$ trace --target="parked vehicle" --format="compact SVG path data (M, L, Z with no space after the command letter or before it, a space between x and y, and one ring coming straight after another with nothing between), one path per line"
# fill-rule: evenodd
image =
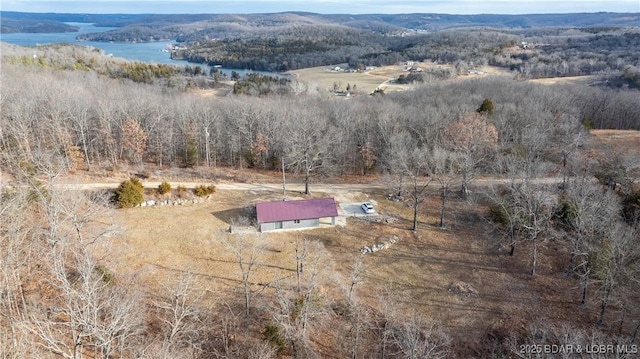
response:
M366 202L361 205L362 210L367 214L371 214L375 213L375 211L372 204L368 202Z

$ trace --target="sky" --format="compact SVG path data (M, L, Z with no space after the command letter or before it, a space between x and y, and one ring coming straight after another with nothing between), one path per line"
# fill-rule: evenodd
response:
M265 13L295 11L302 11L328 14L433 13L462 14L518 14L541 13L610 12L640 12L640 0L432 0L225 0L190 0L186 1L172 0L118 0L114 1L94 0L1 0L0 9L4 11L75 13L155 13L159 14L200 13Z

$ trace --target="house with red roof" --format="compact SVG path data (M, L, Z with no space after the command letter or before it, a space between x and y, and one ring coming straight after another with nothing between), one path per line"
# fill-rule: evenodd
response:
M331 218L331 224L335 226L335 219L338 215L335 200L332 198L318 198L305 200L264 202L256 204L257 221L261 232L274 230L299 229L317 227L320 225L320 219Z

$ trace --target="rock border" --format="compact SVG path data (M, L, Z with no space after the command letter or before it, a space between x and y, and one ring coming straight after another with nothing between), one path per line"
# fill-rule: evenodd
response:
M387 238L381 243L375 244L370 246L366 246L360 249L361 254L365 254L372 253L385 249L387 249L392 245L399 241L399 239L396 235L392 235Z
M142 207L165 206L172 206L188 204L194 204L201 203L207 201L211 198L211 195L207 195L206 197L198 197L191 199L176 199L154 200L150 200L144 201L135 207Z

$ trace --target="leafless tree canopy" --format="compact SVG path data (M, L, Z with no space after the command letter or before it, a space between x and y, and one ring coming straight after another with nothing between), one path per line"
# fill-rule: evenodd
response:
M412 229L417 239L426 226L439 225L438 231L455 227L457 219L449 214L454 205L474 205L474 218L487 226L494 241L510 248L500 275L523 275L535 285L541 271L561 276L574 286L576 303L563 303L590 318L588 323L560 328L544 322L522 325L505 335L496 329L473 354L479 357L513 357L521 344L580 342L637 344L640 328L637 306L640 269L638 202L638 161L618 152L594 160L583 153L589 126L640 129L640 97L636 91L564 85L548 86L503 77L429 83L406 91L373 96L363 95L342 99L293 81L291 94L257 97L234 95L211 99L184 90L185 86L163 86L110 78L92 71L73 71L73 51L63 47L58 53L54 49L38 50L61 67L41 66L15 60L2 63L0 97L0 353L2 358L44 357L83 358L315 358L334 350L335 357L444 358L460 355L447 325L402 308L402 300L389 295L381 300L360 294L370 279L361 257L341 275L328 268L322 240L299 239L287 276L256 284L254 272L264 265L261 238L232 234L213 234L212 241L223 244L237 269L233 290L212 293L200 289L198 274L185 269L154 289L142 287L138 272L129 277L108 268L109 248L122 232L110 219L109 193L69 193L54 186L62 175L114 170L131 164L141 170L187 167L254 169L298 173L304 178L307 195L324 176L387 176L393 196L410 208L405 229ZM426 204L438 202L439 223L426 223ZM522 73L545 72L551 65L533 62L523 66ZM483 176L495 180L478 190L474 186ZM557 248L563 258L549 263L551 248ZM488 98L493 105L493 111L476 111ZM450 32L437 40L460 39L458 32ZM559 61L559 72L570 73Z

